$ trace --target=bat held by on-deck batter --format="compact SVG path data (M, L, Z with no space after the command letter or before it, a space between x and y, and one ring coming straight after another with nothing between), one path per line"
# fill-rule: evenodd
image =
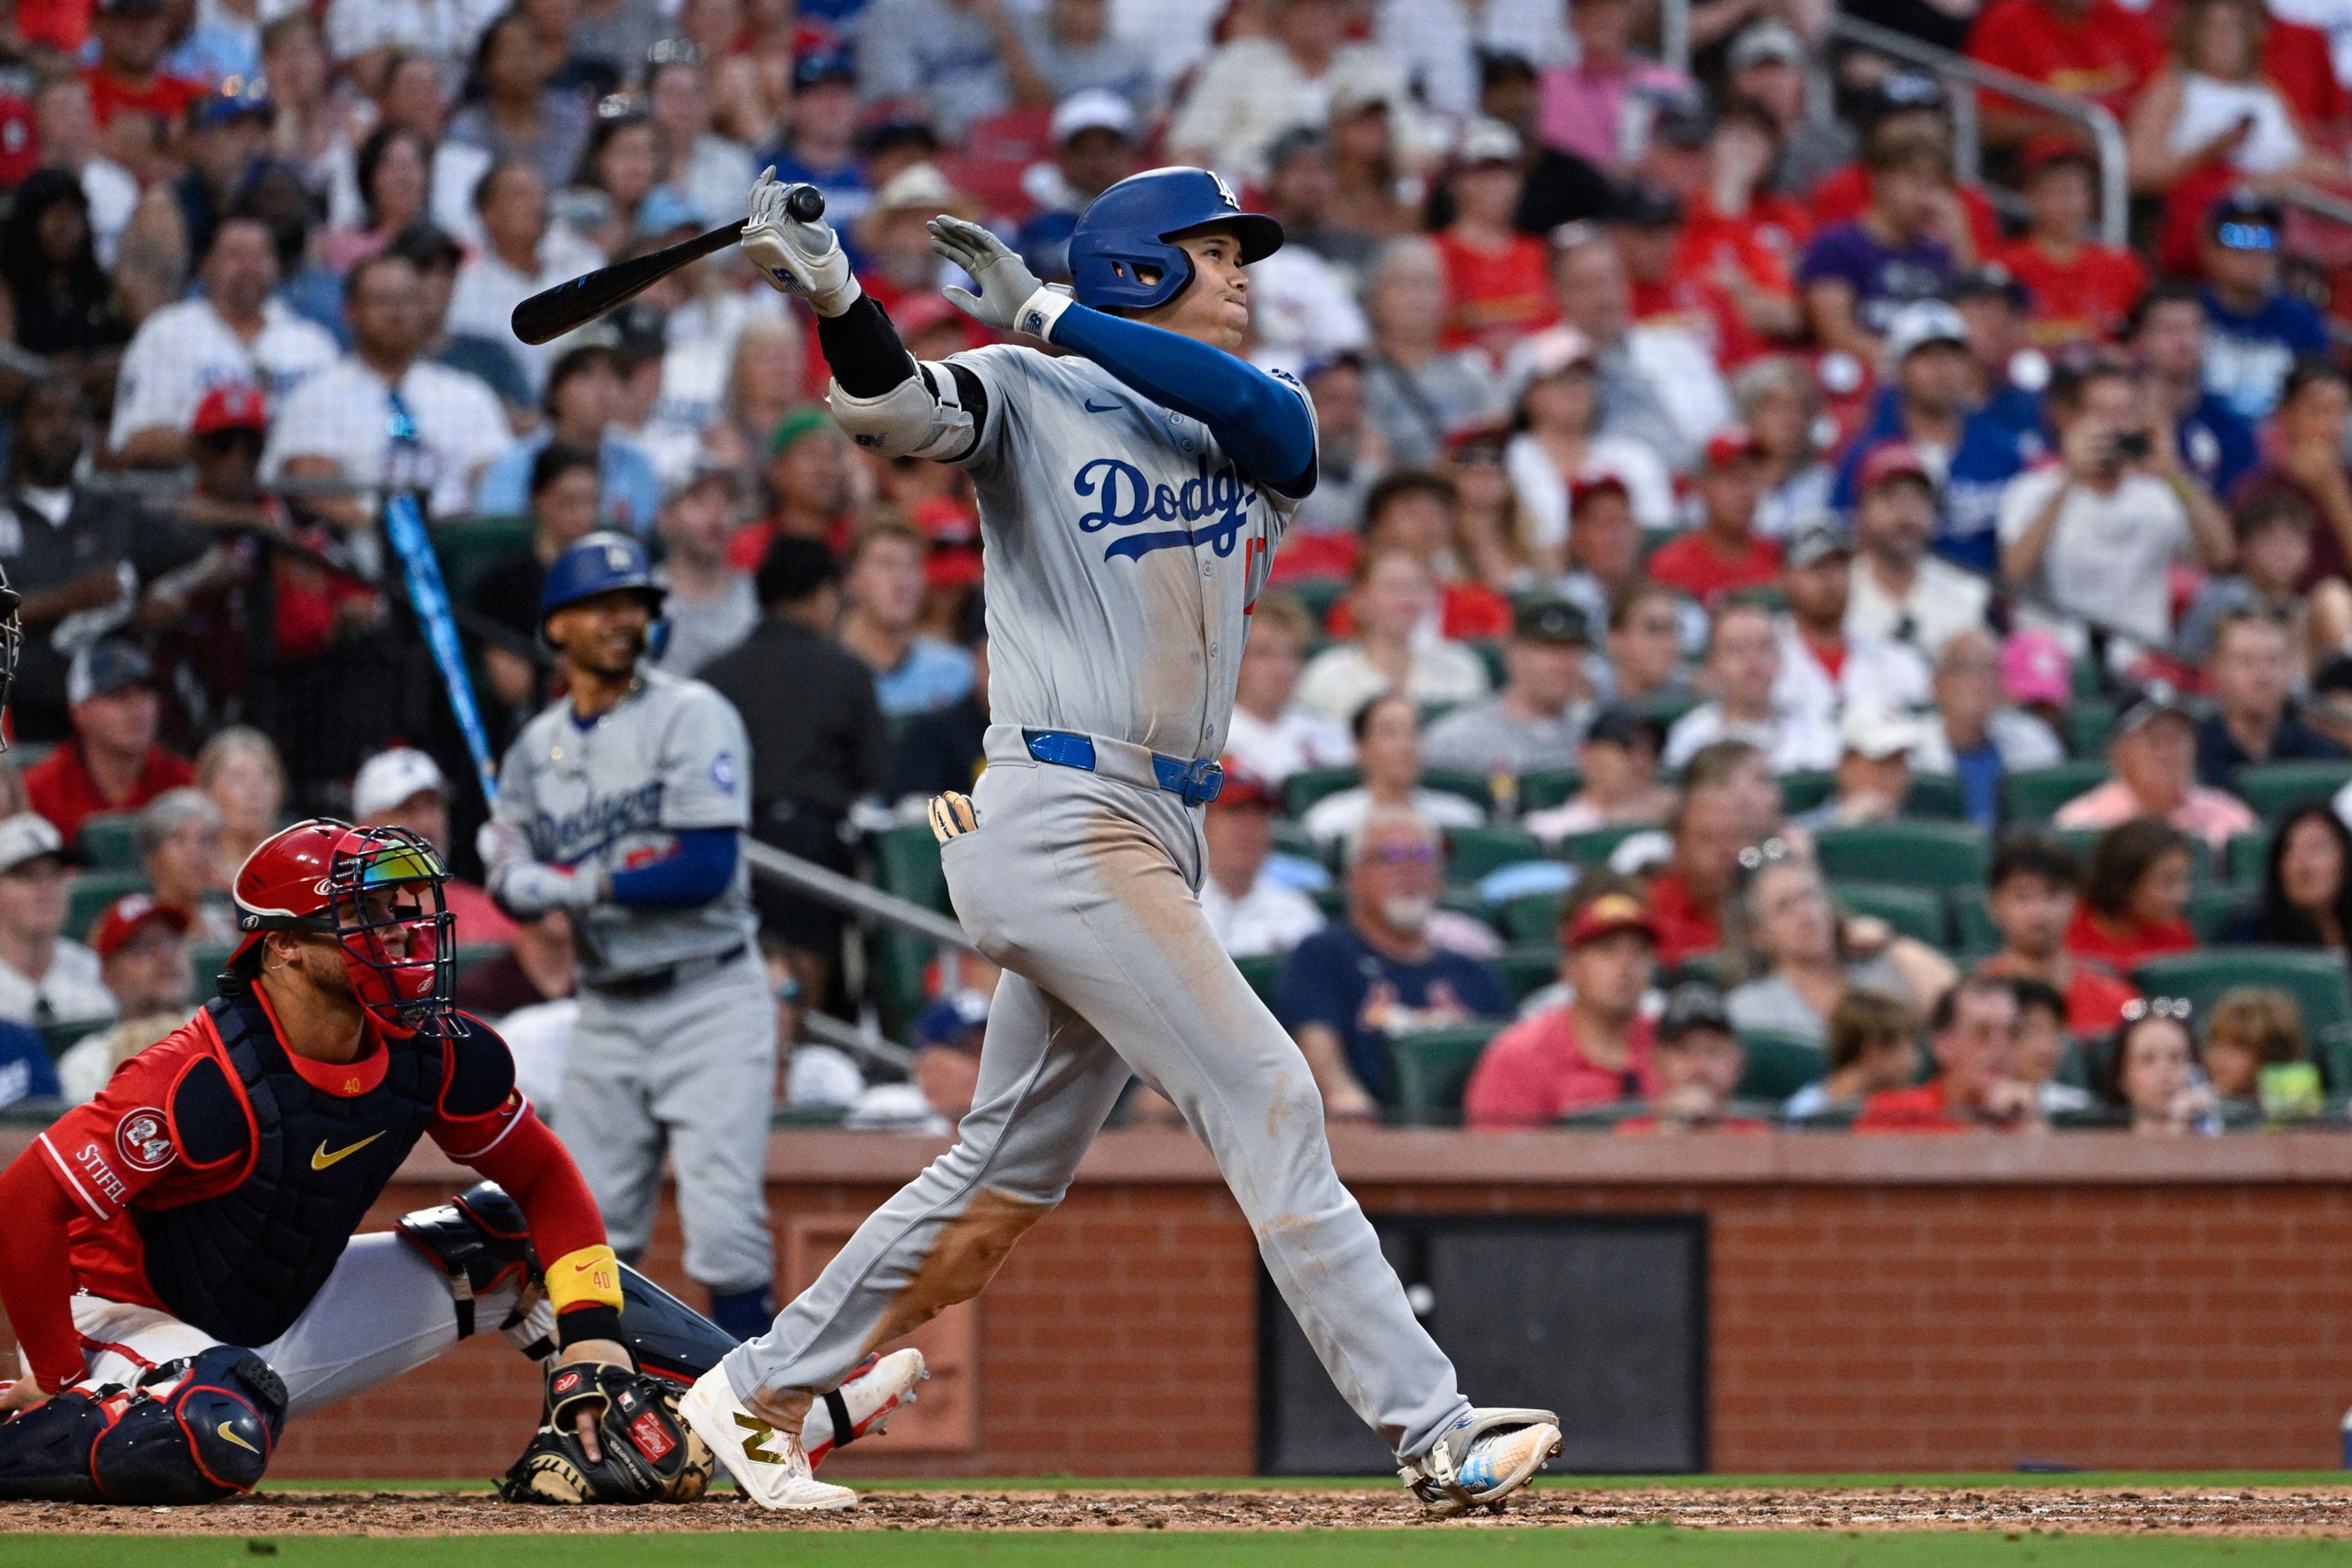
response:
M624 303L667 275L738 241L746 221L738 220L671 247L596 270L532 296L515 307L511 319L512 331L522 343L543 344L592 321ZM792 217L812 223L824 214L824 195L811 184L795 185L786 199Z

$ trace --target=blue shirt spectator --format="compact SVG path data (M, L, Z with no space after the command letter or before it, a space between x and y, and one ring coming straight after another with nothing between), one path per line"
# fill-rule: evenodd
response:
M26 1100L55 1100L61 1096L61 1088L49 1053L39 1031L22 1024L0 1019L0 1109Z
M650 460L635 445L607 435L597 443L600 489L600 525L640 535L647 533L656 520L661 499L660 482ZM520 516L529 510L528 489L532 461L552 437L545 429L514 446L486 470L476 493L476 511L486 516Z
M877 698L885 716L894 719L942 708L961 700L974 688L975 668L971 653L919 631L927 599L929 540L911 526L893 520L872 522L852 539L841 583L844 606L835 638L873 673Z
M2288 372L2304 356L2326 356L2332 345L2319 313L2279 289L2279 249L2283 237L2282 212L2269 198L2244 188L2231 191L2211 204L2203 226L2200 257L2208 284L2201 297L2207 323L2203 357L2204 386L2248 421L2259 422L2274 410Z

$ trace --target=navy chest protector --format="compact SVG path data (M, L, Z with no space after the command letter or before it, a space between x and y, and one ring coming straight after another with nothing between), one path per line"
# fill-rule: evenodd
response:
M225 1194L168 1208L131 1210L144 1244L145 1273L158 1298L174 1316L225 1343L259 1348L281 1336L316 1295L373 1203L435 1116L445 1083L446 1042L430 1034L386 1039L390 1064L376 1088L348 1099L321 1092L297 1073L257 998L244 994L205 1005L253 1117L254 1159L247 1179Z

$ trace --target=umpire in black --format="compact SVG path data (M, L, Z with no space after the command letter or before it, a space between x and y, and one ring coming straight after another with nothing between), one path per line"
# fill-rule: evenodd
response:
M855 868L844 827L852 804L886 784L891 759L890 737L867 667L833 640L841 605L838 564L824 543L784 535L770 544L754 580L764 618L744 642L701 670L698 677L734 704L745 725L751 747L752 834L760 841L845 874ZM835 909L754 880L754 894L763 931L784 943L805 995L821 1005L832 1002L845 918Z

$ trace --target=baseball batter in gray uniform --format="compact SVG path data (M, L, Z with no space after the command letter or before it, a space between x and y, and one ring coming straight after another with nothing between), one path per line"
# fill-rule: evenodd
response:
M685 1272L709 1289L711 1320L739 1339L764 1330L772 1315L772 1256L762 1180L777 1049L773 1009L760 961L739 835L748 826L748 741L736 710L706 684L657 670L645 658L649 627L662 600L641 546L626 536L596 532L572 545L551 566L541 601L542 634L564 657L572 694L530 720L506 755L483 847L493 898L518 919L562 909L571 916L578 961L580 1005L554 1123L602 1210L611 1245L625 1261L640 1258L649 1239L665 1152L675 1167L686 1240Z
M1255 1232L1270 1274L1346 1399L1399 1455L1406 1479L1439 1512L1500 1500L1559 1448L1558 1419L1547 1411L1473 1409L1444 1355L1417 1321L1370 1225L1334 1173L1309 1064L1222 951L1201 910L1202 804L1213 797L1249 614L1291 510L1316 481L1312 408L1298 386L1234 357L1247 326L1245 263L1280 244L1279 225L1240 210L1220 179L1189 168L1139 174L1099 196L1071 241L1077 298L1042 289L1015 255L977 225L936 219L933 246L982 286L948 298L987 324L1055 343L1062 357L1007 343L917 366L876 304L861 298L829 230L788 220L769 182L757 188L743 247L772 279L811 297L833 374L832 409L861 446L955 463L973 477L983 529L992 678L986 769L971 797L939 796L931 812L955 908L979 947L1005 966L989 1020L976 1094L955 1146L871 1216L810 1289L687 1394L681 1410L753 1498L771 1507L845 1507L855 1494L814 1481L794 1459L793 1436L811 1399L870 1351L982 1289L1022 1234L1055 1204L1132 1073L1168 1096L1211 1150Z

